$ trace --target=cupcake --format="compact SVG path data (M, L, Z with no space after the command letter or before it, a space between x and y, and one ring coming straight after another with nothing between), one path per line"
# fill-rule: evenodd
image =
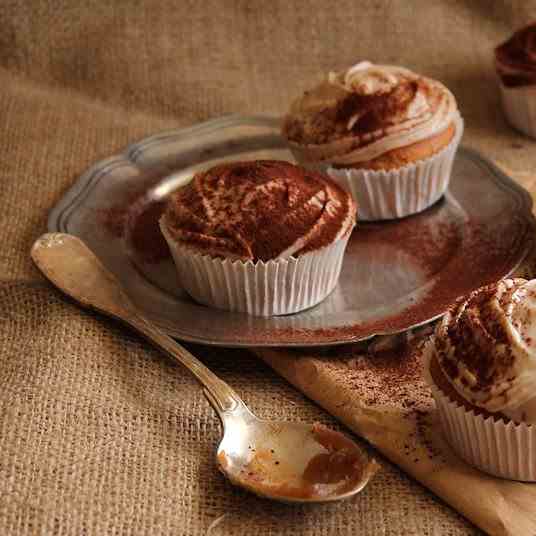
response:
M325 171L353 194L359 205L359 220L377 220L399 218L420 212L432 205L445 193L449 183L453 159L463 131L463 123L453 94L441 83L414 73L406 68L361 62L342 73L331 73L328 79L296 100L284 120L282 131L297 161L304 166Z
M510 38L495 49L495 65L499 80L503 108L508 122L514 127L530 137L536 138L536 21L514 33Z
M434 334L425 347L426 362L425 373L435 398L446 439L461 458L476 467L495 476L524 481L536 481L536 280L508 279L480 288L454 305L438 324Z
M347 242L356 221L356 206L350 195L326 176L285 162L266 160L223 164L196 175L190 183L173 194L160 221L161 230L170 248L183 287L193 299L208 306L262 316L293 313L316 305L332 291L337 283Z

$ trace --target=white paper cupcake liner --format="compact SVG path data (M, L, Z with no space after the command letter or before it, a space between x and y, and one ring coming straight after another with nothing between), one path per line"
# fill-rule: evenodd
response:
M507 120L511 126L532 138L536 138L536 86L506 87L499 81L503 109Z
M425 367L425 377L431 388L438 410L445 437L452 448L461 458L471 465L491 475L507 479L531 482L536 481L536 426L523 423L507 422L501 419L496 420L492 417L485 417L470 410L451 400L434 382L429 369L430 359L433 352L428 351Z
M323 248L295 257L255 262L214 258L194 252L177 244L161 222L161 229L169 246L183 287L193 299L208 306L238 312L244 312L257 316L270 316L294 313L311 307L319 303L330 294L337 284L349 235Z
M463 120L459 119L456 123L456 132L454 137L448 145L436 154L430 157L395 170L385 171L350 169L327 167L327 174L352 194L357 203L359 220L369 221L395 219L418 213L428 208L441 198L448 188L455 154L463 133Z

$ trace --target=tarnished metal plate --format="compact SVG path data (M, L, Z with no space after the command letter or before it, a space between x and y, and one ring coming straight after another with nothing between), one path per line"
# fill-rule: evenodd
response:
M457 154L450 189L446 196L430 209L418 215L394 222L361 224L352 235L345 258L339 285L325 301L312 309L293 315L264 318L212 309L195 303L181 289L171 261L157 229L157 218L169 193L189 180L193 173L222 161L263 158L293 160L279 133L278 121L274 118L229 116L186 129L162 133L131 145L121 154L96 164L81 177L52 210L49 219L49 230L67 232L82 238L121 281L135 302L150 319L177 338L202 343L229 346L314 346L344 343L365 339L377 334L394 333L435 320L458 296L511 273L524 258L532 244L534 229L530 195L492 164L473 151L461 147Z

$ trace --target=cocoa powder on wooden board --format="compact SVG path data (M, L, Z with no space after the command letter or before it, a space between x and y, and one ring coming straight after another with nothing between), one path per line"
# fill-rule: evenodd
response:
M339 346L326 350L308 349L306 354L322 362L322 366L332 371L339 379L340 383L359 394L359 399L367 406L396 406L403 414L409 414L417 410L422 411L428 409L432 400L430 391L422 377L422 344L431 329L422 328L409 337L403 334L390 347L376 351L373 346L365 343Z

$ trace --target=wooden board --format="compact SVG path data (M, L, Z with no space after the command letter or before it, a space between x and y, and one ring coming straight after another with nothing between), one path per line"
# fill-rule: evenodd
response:
M519 535L536 534L536 485L505 480L489 476L472 468L455 456L443 437L431 394L423 380L420 353L415 349L425 332L393 351L369 352L364 345L348 345L320 351L306 350L258 349L255 353L297 388L381 452L387 458L432 491L482 529L492 534ZM536 277L536 252L532 252L516 274L527 278ZM536 177L529 173L515 177L534 196Z

